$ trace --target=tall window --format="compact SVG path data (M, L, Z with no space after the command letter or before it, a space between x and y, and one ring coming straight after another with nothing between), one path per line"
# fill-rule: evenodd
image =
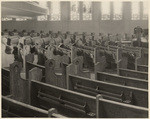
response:
M37 20L40 21L46 21L47 19L47 15L41 15L43 16L38 16Z
M148 18L148 2L144 1L143 4L143 20L147 20Z
M77 1L71 1L71 7L70 5L71 9L71 17L70 15L71 19L72 20L79 20L79 2Z
M84 1L83 4L83 20L92 20L92 2L86 1Z
M43 8L47 9L48 12L47 1L39 1L39 6ZM46 15L38 16L37 19L39 21L46 21L47 19L47 13Z
M138 2L132 2L131 11L132 14L131 19L134 20L140 20L140 3Z
M114 12L113 13L113 20L121 20L122 18L122 10L123 12L122 7L122 2L114 2L113 5Z
M50 10L51 14L50 12L51 16L51 21L59 21L61 17L60 8L60 1L51 1L51 12Z
M102 13L101 14L103 15L101 16L102 20L110 20L110 2L108 1L106 2L102 2L101 5L101 11Z

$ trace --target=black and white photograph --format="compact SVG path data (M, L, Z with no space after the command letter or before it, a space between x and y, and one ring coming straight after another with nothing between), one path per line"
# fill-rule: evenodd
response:
M149 54L149 0L83 0L29 0L1 0L1 85L1 118L148 118L149 116L149 87L148 78Z

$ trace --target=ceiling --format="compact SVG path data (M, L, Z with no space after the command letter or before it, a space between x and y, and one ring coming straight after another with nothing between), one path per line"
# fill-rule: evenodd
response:
M1 9L2 17L5 17L10 15L13 16L20 16L33 17L42 15L46 14L47 10L37 5L33 4L29 2L20 1L18 2L1 2L1 7L2 5Z

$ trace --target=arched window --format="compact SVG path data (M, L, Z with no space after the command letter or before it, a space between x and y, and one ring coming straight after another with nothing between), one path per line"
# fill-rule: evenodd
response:
M51 21L59 21L61 19L60 6L60 1L51 1L51 9L50 13L51 17Z
M147 20L148 18L148 3L149 2L145 1L143 3L143 20Z
M122 18L122 13L123 9L122 8L122 2L114 2L113 5L113 10L114 8L113 15L113 20L121 20Z
M140 20L140 2L134 2L136 1L132 2L131 7L131 19L134 20Z
M101 3L101 16L102 14L101 19L104 20L110 20L110 1L105 2L107 1Z
M70 5L71 12L70 16L71 20L79 20L79 2L77 1L71 1L71 5L70 3L71 7Z
M83 4L83 20L92 20L92 2L88 1L84 1Z

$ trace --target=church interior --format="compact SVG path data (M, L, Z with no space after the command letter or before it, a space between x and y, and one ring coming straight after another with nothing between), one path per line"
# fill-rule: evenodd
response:
M1 83L2 91L1 98L2 102L1 111L2 117L6 118L10 117L23 118L28 117L67 118L148 118L149 109L148 108L148 53L149 49L148 10L148 1L144 0L130 1L96 1L88 0L80 1L76 0L68 1L52 0L50 1L1 1L1 72L2 78Z

